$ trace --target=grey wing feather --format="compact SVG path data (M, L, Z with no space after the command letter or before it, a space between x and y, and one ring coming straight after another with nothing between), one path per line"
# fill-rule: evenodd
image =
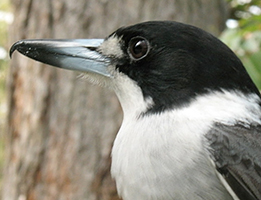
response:
M238 123L237 125L230 126L221 124L217 124L207 133L206 137L211 148L209 149L211 156L215 163L218 171L222 174L227 182L238 197L243 200L261 200L261 125L246 125Z

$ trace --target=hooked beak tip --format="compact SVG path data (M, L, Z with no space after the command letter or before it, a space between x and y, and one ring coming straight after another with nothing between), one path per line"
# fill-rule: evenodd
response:
M15 42L11 47L9 51L9 55L11 59L13 54L17 49L18 52L20 47L21 49L23 47L25 43L24 40L20 40L20 41Z
M15 42L17 43L14 43L11 47L9 51L9 57L12 58L12 55L17 48L18 45L16 44L20 42Z

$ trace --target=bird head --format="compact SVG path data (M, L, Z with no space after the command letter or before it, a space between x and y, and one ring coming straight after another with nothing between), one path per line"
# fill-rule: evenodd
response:
M126 27L121 28L117 30L104 39L48 40L25 40L19 41L12 46L10 52L10 56L16 50L25 55L33 59L47 64L66 69L75 70L83 72L92 81L113 88L118 96L124 111L124 109L139 109L139 114L154 113L159 113L169 109L184 107L199 95L203 95L215 91L232 91L237 90L245 94L254 93L259 95L259 93L246 71L241 62L237 57L226 45L210 34L196 27L176 22L164 21L154 21L152 22L146 22Z

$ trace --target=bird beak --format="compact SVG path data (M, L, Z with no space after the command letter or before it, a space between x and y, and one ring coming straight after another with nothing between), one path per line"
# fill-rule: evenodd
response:
M10 58L15 50L16 50L26 56L38 61L57 67L71 70L75 70L85 72L91 72L103 75L104 76L109 77L113 76L108 72L108 67L110 63L110 59L104 56L95 50L97 49L104 40L102 39L86 39L64 40L39 40L22 40L17 42L11 47L10 52Z

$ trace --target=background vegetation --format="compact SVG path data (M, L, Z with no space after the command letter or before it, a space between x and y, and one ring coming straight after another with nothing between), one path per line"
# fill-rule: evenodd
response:
M230 8L229 19L227 24L231 28L227 28L222 34L220 38L224 42L238 55L252 78L260 90L261 88L261 0L230 0L228 1Z

